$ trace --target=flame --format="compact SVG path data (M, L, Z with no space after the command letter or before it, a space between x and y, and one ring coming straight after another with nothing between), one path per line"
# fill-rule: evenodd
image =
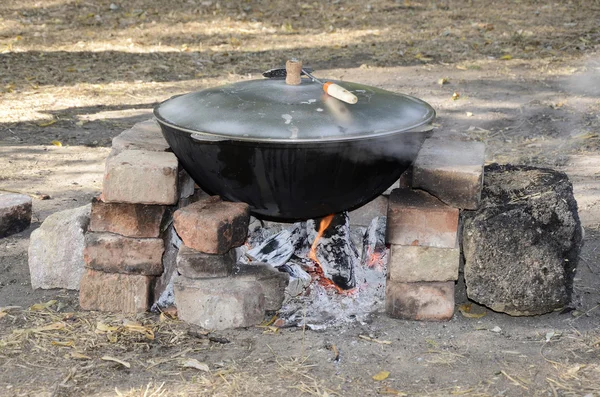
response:
M316 254L318 243L322 236L333 220L334 213L323 218L320 223L317 235L314 240L310 250L309 257L316 265L311 272L320 284L327 289L333 289L339 293L350 295L354 293L354 290L345 290L341 288L325 275L323 268Z

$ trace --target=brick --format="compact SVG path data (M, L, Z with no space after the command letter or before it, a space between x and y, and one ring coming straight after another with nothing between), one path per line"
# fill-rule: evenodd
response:
M110 233L87 233L85 237L84 262L86 267L96 270L112 273L151 275L159 275L163 272L162 259L162 255L164 251L164 243L162 239L158 238L132 238Z
M231 275L236 259L235 250L231 250L224 254L207 254L182 245L177 256L177 269L179 273L186 277L194 279L227 277Z
M93 232L107 232L114 233L129 237L159 237L161 224L165 210L165 206L155 205L134 204L122 203L106 203L94 197L92 201L92 206L89 230Z
M388 198L382 195L377 197L368 203L348 213L350 225L357 226L361 226L368 227L371 223L374 218L381 216L386 216L387 212L388 202Z
M440 139L429 139L424 142L413 166L413 187L425 190L437 197L446 204L463 209L477 209L480 202L483 178L483 168L485 160L485 145L480 142L469 142Z
M413 170L411 165L406 171L402 173L398 182L399 186L399 188L412 188L412 184Z
M457 238L459 210L448 206L424 191L408 189L395 189L390 196L387 220L386 240L390 244L424 246L443 248L456 248Z
M265 310L270 311L276 311L281 308L285 295L286 288L289 284L290 278L288 273L279 271L269 264L263 263L251 263L253 264L241 265L235 270L234 277L246 280L254 280L261 285L265 298Z
M224 254L232 248L242 245L246 240L249 222L249 206L244 203L223 202L218 196L213 196L177 210L174 214L174 227L186 246L205 253L214 254Z
M140 275L131 275L111 273L107 273L90 269L87 269L81 280L80 289L80 305L82 309L115 312L133 313L146 311L149 305L150 287L153 277Z
M179 319L208 329L220 330L258 325L263 319L265 312L265 297L261 287L258 282L233 278L191 279L180 275L176 277L174 284L174 293Z
M33 231L30 236L28 252L28 262L32 288L50 289L55 288L62 288L75 290L79 289L80 282L85 266L83 253L85 241L84 235L88 227L90 216L91 204L82 207L55 212L46 218L40 227Z
M390 317L408 320L429 321L442 321L451 319L454 312L454 281L442 282L430 282L408 283L394 282L388 280L386 284L386 299L385 304L387 313Z
M178 161L173 153L161 152L154 152L142 150L125 150L117 154L109 156L107 160L103 183L103 189L102 200L106 202L114 202L138 204L146 204L171 205L176 203L178 199Z
M445 281L453 281L458 279L458 275L460 259L460 248L440 248L432 247L392 245L390 249L390 256L387 264L388 270L388 279L397 282Z
M179 198L188 198L193 195L194 195L195 191L195 182L187 172L184 168L180 168L178 174L178 182Z
M28 196L20 194L0 194L0 238L6 237L13 234L20 232L28 228L31 222L32 208L32 199Z
M124 131L112 139L112 145L113 153L119 153L125 150L142 150L149 151L164 152L168 150L169 146L162 134L159 124L153 119L137 123L130 129Z

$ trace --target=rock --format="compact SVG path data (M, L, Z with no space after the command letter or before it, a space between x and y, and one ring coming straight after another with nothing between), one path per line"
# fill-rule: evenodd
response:
M478 209L480 199L485 157L485 145L480 142L467 142L444 139L427 139L421 148L413 166L413 174L412 187L420 188L432 194L450 206L463 209Z
M570 302L574 275L582 242L582 233L571 183L564 173L549 169L524 166L500 165L486 166L481 208L476 211L464 211L463 218L462 244L465 260L464 274L469 298L494 310L514 315L536 315L550 312L563 307Z
M289 283L290 277L288 273L279 271L269 264L263 263L251 263L253 264L239 265L234 272L234 277L238 279L256 281L261 285L265 298L265 310L270 311L276 311L280 309L285 296L285 291Z
M164 241L165 250L162 257L163 271L162 275L156 278L152 289L154 302L151 309L154 313L175 305L173 286L174 280L177 273L177 266L176 262L179 250L182 245L182 241L177 234L172 223L165 230L162 237Z
M235 250L231 250L224 254L206 254L183 245L179 251L177 258L177 271L184 276L192 279L213 278L227 277L232 273L236 258Z
M109 273L137 274L148 275L159 275L163 272L162 257L164 250L164 243L162 239L158 238L137 238L127 237L111 233L98 233L88 232L85 237L84 261L85 267Z
M437 281L453 281L458 279L460 256L460 248L440 248L432 247L392 245L390 250L391 252L388 262L388 279L393 281L406 282Z
M107 273L91 269L87 269L81 280L80 291L80 305L83 310L94 310L112 312L118 312L131 313L144 312L148 309L150 293L150 287L153 277L141 275L135 275L111 273Z
M377 197L368 203L348 213L350 225L355 226L361 226L368 227L373 219L380 216L386 216L387 212L388 204L388 198L382 195Z
M32 210L32 199L28 196L20 194L14 194L0 194L0 238L6 237L13 234L20 232L28 228L31 222Z
M245 242L248 233L249 217L249 206L244 203L223 202L217 195L176 210L174 214L174 227L186 246L208 254L223 254L232 249L241 245Z
M457 244L459 210L445 204L425 191L406 189L395 189L390 196L387 217L387 226L386 239L389 244L423 246L443 248L455 248Z
M388 280L386 284L386 302L385 300L386 311L390 317L408 320L429 321L438 321L449 320L453 317L454 309L454 292L455 286L453 281L443 282L425 282L407 283L390 281Z
M62 288L75 290L79 289L80 280L84 272L84 235L89 224L91 205L57 212L47 217L40 227L31 233L28 255L31 283L34 289L40 288L45 289Z
M153 205L119 203L106 203L94 197L92 201L92 206L89 230L93 232L107 232L114 233L129 237L159 237L161 224L165 210L165 206Z
M246 327L257 325L263 320L265 312L265 297L259 282L234 278L192 279L181 276L177 276L174 283L175 298L179 319L186 322L197 325L210 330L221 330L233 328Z
M109 156L106 162L103 184L102 201L107 202L142 204L173 205L179 200L178 189L178 161L173 153L138 150L125 150L117 154Z
M160 127L154 119L149 120L137 123L130 129L124 131L112 139L112 145L113 153L119 153L125 150L142 150L149 151L164 152L168 150L169 146L162 134Z

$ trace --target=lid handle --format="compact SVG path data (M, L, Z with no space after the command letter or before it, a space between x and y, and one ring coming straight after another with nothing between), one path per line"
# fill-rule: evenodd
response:
M301 85L302 61L293 59L286 61L286 84L291 85Z

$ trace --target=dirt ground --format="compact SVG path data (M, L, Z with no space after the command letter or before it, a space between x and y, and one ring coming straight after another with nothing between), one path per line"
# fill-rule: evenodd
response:
M173 0L165 4L151 1L5 0L0 3L0 191L25 193L34 197L34 220L28 231L0 240L0 396L79 396L264 395L363 396L377 395L560 396L600 396L600 55L600 1L444 1L338 0L318 2ZM400 322L375 313L370 322L322 332L262 327L209 334L165 316L145 315L127 317L79 311L76 291L31 290L27 262L28 237L50 213L87 204L100 190L103 167L113 137L136 122L150 118L153 105L173 95L223 83L252 78L292 57L300 58L320 76L359 82L421 97L437 110L436 131L486 142L488 162L550 166L564 171L572 178L586 234L576 278L572 309L537 317L515 318L477 307L484 317L464 316L459 312L447 323ZM467 303L463 284L459 281L456 304ZM372 379L381 371L390 371L386 380Z

